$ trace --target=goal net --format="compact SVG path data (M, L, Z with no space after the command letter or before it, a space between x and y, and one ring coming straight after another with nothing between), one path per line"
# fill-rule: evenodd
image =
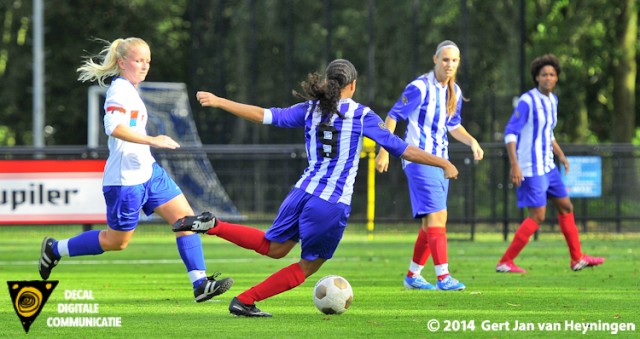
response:
M216 216L229 220L243 219L218 178L207 155L204 151L197 151L186 153L181 153L179 157L165 153L154 152L155 159L171 176L182 190L197 215L204 211L212 211ZM198 147L202 146L192 114L185 83L142 82L139 86L141 95L148 111L147 132L151 135L165 134L176 140L183 147ZM107 137L104 133L102 126L103 108L106 92L106 88L98 86L91 86L89 91L88 146L93 148L107 145ZM150 220L143 213L140 220Z

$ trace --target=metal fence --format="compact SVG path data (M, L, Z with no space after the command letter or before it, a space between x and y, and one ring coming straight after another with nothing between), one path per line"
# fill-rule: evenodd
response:
M158 161L180 161L189 158L194 153L206 153L219 179L233 202L248 223L268 223L272 221L281 202L303 171L307 163L304 147L300 145L206 145L201 148L184 148L169 151L153 150ZM508 180L509 164L503 144L483 144L485 159L479 162L474 162L468 147L454 142L450 148L451 161L457 166L460 172L458 180L451 180L448 202L449 229L455 232L469 233L472 240L476 232L502 232L506 238L507 234L515 230L525 215L525 211L517 208L514 188ZM640 147L629 145L562 145L567 156L583 155L600 156L602 163L602 193L600 197L588 198L572 198L577 222L582 232L637 232L640 219ZM400 229L404 227L416 228L417 222L412 217L406 179L399 160L392 159L388 173L376 175L375 228L380 229ZM85 147L58 146L39 149L24 147L0 148L0 159L62 159L105 158L108 151L104 148L89 149ZM367 212L367 160L362 158L353 198L351 224L365 224ZM550 204L547 209L547 218L540 232L553 231L557 226L556 212Z

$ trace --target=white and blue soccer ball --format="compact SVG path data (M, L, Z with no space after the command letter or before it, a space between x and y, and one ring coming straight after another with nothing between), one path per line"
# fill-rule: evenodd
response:
M313 300L316 307L324 314L342 314L349 308L353 300L353 291L351 286L345 278L335 275L322 277L315 285L313 292Z

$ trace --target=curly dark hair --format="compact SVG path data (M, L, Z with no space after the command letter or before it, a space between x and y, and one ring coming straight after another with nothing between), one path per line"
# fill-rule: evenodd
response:
M341 89L357 79L357 71L350 61L343 59L336 59L327 66L325 73L326 81L322 81L321 76L317 73L309 74L306 81L301 82L301 87L306 95L302 95L294 90L293 94L306 100L319 100L319 108L322 114L324 120L329 119L333 114L337 114L344 119L344 117L337 108L340 97Z
M557 75L559 76L561 72L560 61L555 55L551 54L546 54L541 56L534 59L531 64L530 69L532 79L536 87L538 86L538 81L537 83L536 78L539 74L542 68L546 66L552 66L555 70Z

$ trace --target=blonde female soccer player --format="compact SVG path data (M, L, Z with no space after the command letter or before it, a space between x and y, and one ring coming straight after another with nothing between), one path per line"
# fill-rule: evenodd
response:
M96 81L103 86L105 78L114 77L107 92L105 103L104 128L108 138L109 153L103 176L103 193L107 208L106 215L108 227L104 230L92 230L81 233L72 238L60 240L45 237L42 243L39 273L45 281L63 256L99 255L106 251L118 251L126 248L138 224L140 212L150 215L155 212L171 225L185 216L192 216L194 212L179 187L157 163L150 152L150 147L173 149L180 147L178 143L167 135L149 136L145 129L148 119L148 112L138 92L138 84L145 80L150 68L151 56L149 45L140 38L130 37L109 42L97 57L101 61L97 64L90 57L77 69L80 81ZM205 301L228 290L234 281L230 278L215 280L217 274L207 277L206 269L200 236L192 232L179 232L176 236L177 247L192 284L196 303ZM197 218L206 219L207 213Z
M433 57L435 65L433 71L420 76L407 85L400 98L391 109L385 121L387 128L394 133L398 119L408 121L405 139L408 143L444 159L448 159L448 134L471 148L475 160L482 160L484 152L478 143L461 124L461 115L462 93L455 80L460 60L460 50L454 42L446 40L439 44ZM414 219L421 219L421 226L414 247L413 257L403 283L406 288L426 290L463 290L466 286L450 276L448 265L448 249L446 233L447 211L447 201L449 181L439 168L403 160L403 167L407 178ZM421 272L430 254L432 254L437 282L435 286L422 277ZM389 156L386 149L381 148L376 159L377 170L382 173L388 170Z

